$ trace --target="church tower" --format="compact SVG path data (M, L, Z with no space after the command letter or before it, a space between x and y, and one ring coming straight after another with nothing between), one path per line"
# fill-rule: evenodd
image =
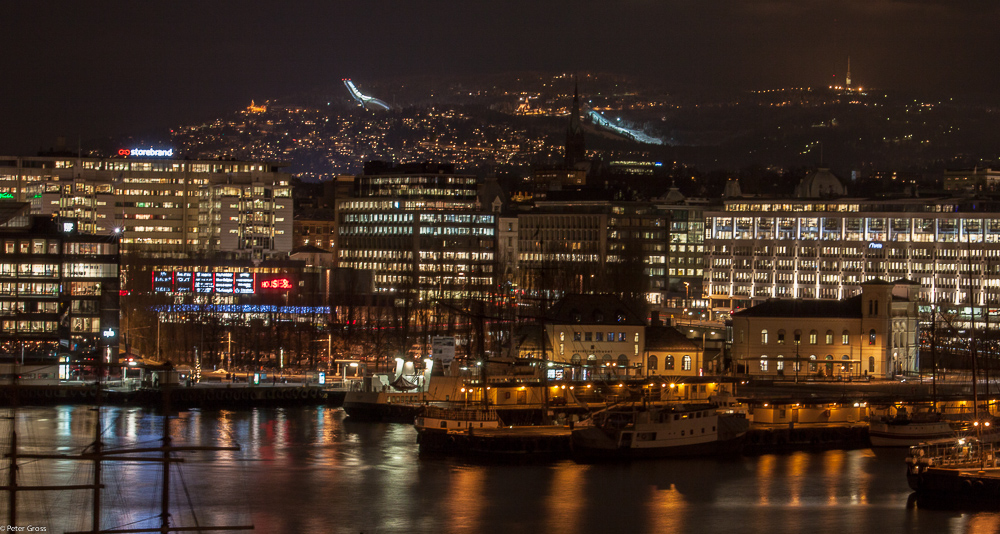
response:
M578 163L586 161L585 144L585 138L580 116L580 105L578 87L578 81L575 80L574 97L570 117L570 122L566 132L565 165L568 168L572 168Z

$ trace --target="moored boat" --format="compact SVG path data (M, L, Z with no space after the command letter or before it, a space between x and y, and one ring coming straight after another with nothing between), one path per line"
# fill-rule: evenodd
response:
M899 408L894 417L880 417L869 422L869 437L873 447L909 447L925 442L955 437L955 433L949 422L943 419L940 413L932 410L928 411L918 411L911 415L903 408Z
M925 443L911 448L906 459L908 484L922 500L944 505L980 505L985 504L1000 507L1000 448L994 442L984 442L976 438L956 438Z
M419 436L426 434L466 433L470 428L496 428L502 425L495 409L478 407L456 407L452 408L428 407L415 420L414 424Z
M742 414L719 414L715 406L707 404L676 404L654 405L615 406L597 413L589 420L572 431L571 442L574 459L583 461L659 457L738 454L750 424Z
M397 381L390 384L375 380L377 376L365 377L364 381L345 395L343 406L344 410L353 420L389 422L412 424L415 418L428 406L436 403L447 404L458 401L461 397L463 382L459 377L443 376L435 376L419 387L410 387Z

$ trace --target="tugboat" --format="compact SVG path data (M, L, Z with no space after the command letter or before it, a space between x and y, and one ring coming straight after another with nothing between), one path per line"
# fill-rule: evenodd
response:
M572 431L571 440L573 458L578 461L711 455L734 455L740 452L750 422L741 414L719 414L715 406L708 404L671 404L661 405L645 404L626 406L614 406L597 413Z

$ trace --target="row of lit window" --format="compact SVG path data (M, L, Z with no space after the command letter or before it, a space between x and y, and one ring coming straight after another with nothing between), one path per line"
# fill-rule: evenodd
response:
M34 239L24 239L20 240L8 240L3 242L3 250L5 254L32 254L36 255L51 254L59 254L60 241L56 240ZM63 253L71 255L104 255L116 253L116 245L109 243L96 243L72 242L62 244Z
M461 235L492 236L494 233L494 229L490 227L483 228L479 227L427 227L425 226L420 228L420 235Z
M601 258L599 254L551 254L529 253L522 253L518 255L520 261L547 262L599 262Z
M35 321L21 320L17 321L11 320L3 320L0 329L5 333L55 333L58 329L58 321Z
M6 282L0 281L0 295L9 296L56 296L60 294L61 285L56 283L28 282Z
M573 341L589 341L601 342L605 341L612 342L627 342L627 332L618 332L616 341L616 333L612 331L608 331L605 338L605 331L573 331ZM560 342L564 342L566 338L566 332L560 331L559 336ZM633 343L639 343L639 332L634 332Z

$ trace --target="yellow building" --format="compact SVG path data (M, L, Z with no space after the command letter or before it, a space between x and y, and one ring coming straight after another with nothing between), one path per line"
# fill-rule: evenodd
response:
M885 378L918 371L918 313L916 299L918 284L904 280L891 283L879 280L862 283L860 295L839 301L808 299L772 299L733 314L732 358L749 374L789 378L824 377L870 377Z
M589 379L596 376L615 377L634 377L643 375L643 361L646 325L644 318L633 311L617 297L612 295L591 295L571 294L556 303L550 311L546 329L546 337L551 357L550 378L561 379Z

